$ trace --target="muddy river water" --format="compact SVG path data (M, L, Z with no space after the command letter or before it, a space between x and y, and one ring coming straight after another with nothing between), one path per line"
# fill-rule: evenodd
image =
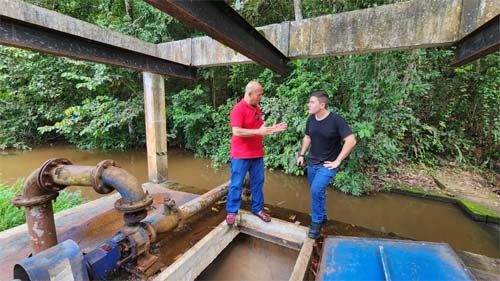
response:
M347 195L329 188L327 195L328 218L384 232L392 232L404 237L427 241L448 243L454 248L494 257L500 259L500 239L498 229L489 225L475 222L456 206L449 204L388 193L379 193L371 196L357 197ZM142 182L147 181L147 163L145 150L113 151L89 151L79 150L71 146L56 146L52 147L39 147L29 151L10 151L0 152L0 182L12 185L18 178L27 176L49 158L60 157L69 159L76 165L95 165L103 159L115 159L119 165L133 174ZM208 190L228 180L229 176L229 167L212 169L209 160L195 158L189 153L176 149L170 149L168 153L169 161L169 179ZM267 171L264 190L266 204L274 205L304 213L309 213L310 197L306 178L287 175L279 171ZM102 196L87 188L82 190L82 196L89 200Z

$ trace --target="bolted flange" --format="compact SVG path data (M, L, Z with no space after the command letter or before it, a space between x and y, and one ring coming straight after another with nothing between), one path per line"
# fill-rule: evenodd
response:
M55 199L59 194L56 191L55 193L51 193L43 195L36 196L31 198L24 198L22 194L17 195L12 201L13 204L17 207L28 207L40 205L51 201Z
M92 179L93 187L95 191L101 194L107 194L113 191L113 188L110 188L104 185L102 181L102 175L105 169L111 166L118 167L119 167L116 162L117 161L111 160L103 160L97 164L93 172L93 175Z
M118 199L115 203L115 209L122 212L127 213L131 213L139 211L144 210L153 203L153 197L149 195L148 191L144 194L146 195L144 199L139 201L133 202L129 202L127 203L123 202L123 198Z
M67 185L61 185L54 183L53 179L51 175L51 171L59 165L72 165L72 162L70 160L63 158L53 158L48 160L41 166L40 171L38 175L38 185L42 188L48 192L57 192L65 188Z

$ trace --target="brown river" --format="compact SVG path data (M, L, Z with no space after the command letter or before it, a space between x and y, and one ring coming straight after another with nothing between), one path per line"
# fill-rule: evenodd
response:
M453 248L472 252L500 259L500 238L498 228L473 221L458 207L450 204L387 193L379 193L375 195L360 197L349 196L329 188L327 195L328 218L380 231L396 233L398 235L418 240L449 243ZM95 165L103 159L115 159L119 165L133 174L142 182L147 182L147 163L145 150L118 151L91 151L79 150L71 146L55 146L53 147L39 147L29 151L8 151L0 152L0 182L12 185L18 178L27 176L49 158L67 158L77 165ZM207 190L227 181L229 177L229 167L216 169L211 168L210 160L193 158L192 154L175 149L169 149L169 179L188 185L195 186ZM306 178L287 175L279 171L267 171L264 190L266 204L274 205L304 213L309 213L310 196ZM102 196L89 189L83 189L82 196L89 200Z

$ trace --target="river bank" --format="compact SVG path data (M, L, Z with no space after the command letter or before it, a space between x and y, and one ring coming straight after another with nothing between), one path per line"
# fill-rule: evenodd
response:
M478 221L500 224L500 180L500 175L493 173L486 173L482 174L472 171L454 168L446 168L442 167L433 169L421 166L410 168L406 166L401 166L398 172L390 172L380 179L384 182L392 186L391 191L418 197L423 197L435 200L452 203L458 205L474 219Z

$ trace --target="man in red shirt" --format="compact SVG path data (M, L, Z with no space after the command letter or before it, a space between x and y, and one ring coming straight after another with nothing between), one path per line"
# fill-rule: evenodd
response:
M262 97L263 91L262 85L254 81L250 81L245 88L245 95L243 99L233 107L230 117L230 125L232 129L231 148L230 154L231 160L231 174L230 185L227 199L226 208L227 214L226 221L229 226L234 224L236 215L241 205L241 194L245 176L249 171L250 184L252 199L252 213L268 223L272 219L263 211L264 199L262 188L264 183L264 163L263 136L284 131L288 126L284 122L267 127L262 118L262 113L258 105Z

